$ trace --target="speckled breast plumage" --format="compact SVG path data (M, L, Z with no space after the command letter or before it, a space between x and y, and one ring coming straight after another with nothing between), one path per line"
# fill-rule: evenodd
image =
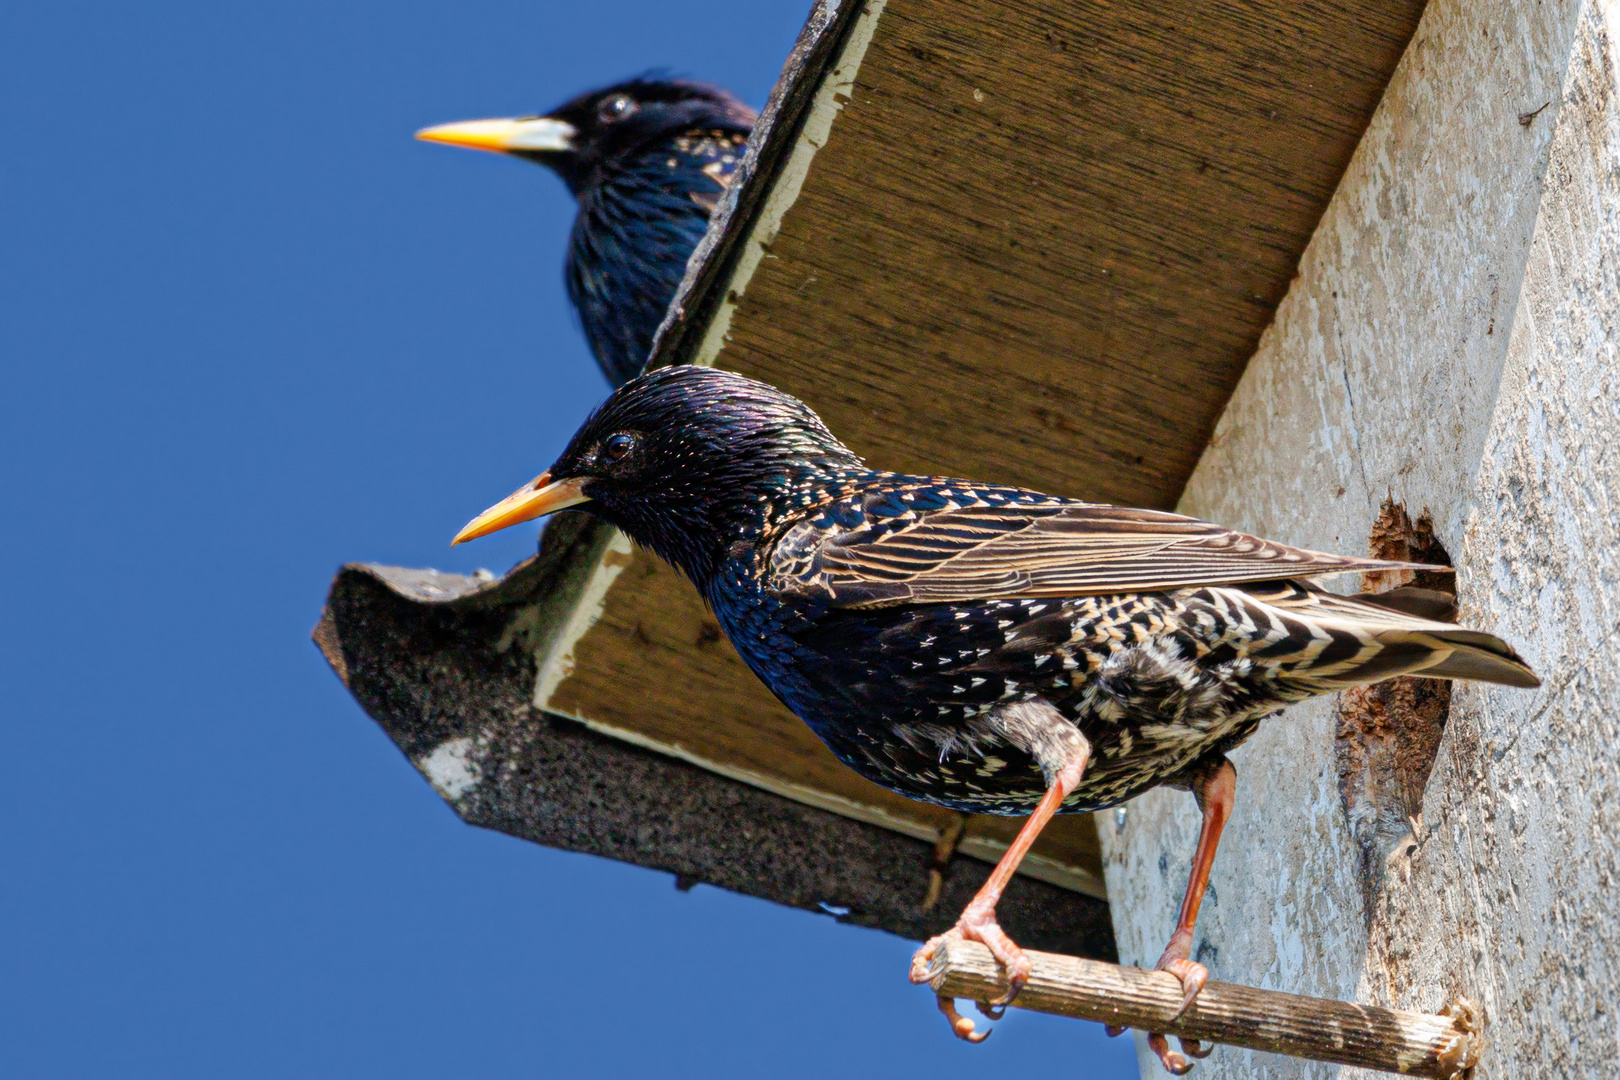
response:
M783 564L783 541L872 528L914 512L916 501L896 499L874 506L858 480L817 509L792 515L768 533L774 541L740 554L717 576L711 601L731 640L754 671L848 766L889 789L967 813L1028 814L1049 786L1033 757L999 737L985 719L998 706L1039 696L1074 722L1092 745L1092 763L1063 810L1080 813L1105 808L1179 776L1199 759L1242 743L1267 714L1321 690L1291 679L1290 672L1322 655L1312 635L1278 621L1264 595L1303 591L1298 583L1056 598L1012 598L962 603L838 609L823 595L784 589L765 563ZM1013 489L977 486L957 501L1061 506L1071 503ZM936 492L923 496L924 511L944 505Z
M1234 648L1233 590L1198 589L1172 593L1043 600L999 600L977 605L931 605L854 613L806 610L798 603L772 598L727 607L726 629L746 661L845 763L869 779L907 796L971 813L1028 814L1048 784L1033 757L997 736L983 720L996 705L1040 697L1075 722L1094 750L1084 781L1063 805L1066 813L1104 809L1177 777L1210 752L1226 752L1252 734L1261 718L1311 692L1258 672L1256 660Z

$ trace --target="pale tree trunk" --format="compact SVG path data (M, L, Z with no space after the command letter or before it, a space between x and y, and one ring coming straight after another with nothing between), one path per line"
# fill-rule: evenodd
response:
M1342 703L1315 701L1273 719L1236 755L1239 805L1226 833L1194 945L1217 979L1433 1013L1460 993L1483 1008L1487 1047L1478 1078L1612 1075L1620 978L1620 555L1620 279L1620 14L1611 4L1562 0L1434 0L1187 492L1181 510L1295 544L1360 554L1387 499L1432 519L1435 536L1455 561L1462 622L1509 639L1546 680L1540 691L1457 686L1431 774L1405 803L1355 770L1357 748L1335 747ZM1152 964L1171 930L1199 820L1189 795L1160 790L1100 819L1121 962ZM1196 1068L1204 1077L1350 1077L1355 1071L1223 1047ZM1157 1060L1143 1053L1144 1076L1160 1075Z

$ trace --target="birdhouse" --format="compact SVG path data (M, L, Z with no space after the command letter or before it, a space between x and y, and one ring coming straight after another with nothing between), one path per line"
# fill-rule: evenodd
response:
M1596 5L1433 3L1015 5L922 0L816 4L659 334L649 363L722 366L775 384L808 402L851 448L879 468L1000 481L1078 498L1188 513L1306 548L1450 562L1465 620L1513 640L1547 679L1540 692L1459 686L1442 700L1419 687L1308 703L1284 712L1234 754L1240 791L1194 948L1221 980L1432 1014L1467 997L1489 1018L1493 1076L1597 1069L1610 949L1581 920L1610 856L1596 792L1612 787L1617 751L1601 733L1616 702L1615 439L1615 104L1607 9ZM315 640L357 699L465 820L554 846L603 855L917 938L946 928L1016 831L1016 819L959 815L894 795L849 772L743 665L688 582L610 528L567 513L545 530L538 555L497 579L352 565L335 579ZM1151 965L1170 927L1199 819L1185 794L1156 792L1098 817L1060 818L1037 845L1001 909L1008 932L1036 949ZM1223 1075L1305 1075L1234 1050L1207 1066Z

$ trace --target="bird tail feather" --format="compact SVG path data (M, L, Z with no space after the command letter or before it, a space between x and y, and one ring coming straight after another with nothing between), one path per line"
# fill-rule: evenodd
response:
M1448 594L1416 588L1396 589L1386 593L1338 596L1305 582L1293 581L1245 588L1241 590L1266 608L1274 624L1289 631L1283 640L1297 644L1296 663L1285 663L1286 677L1324 692L1377 682L1401 675L1475 681L1524 688L1539 687L1540 679L1511 646L1494 634L1451 626L1443 620L1455 614L1455 603ZM1271 647L1286 651L1286 644Z
M1437 662L1413 673L1426 677L1476 681L1523 688L1540 687L1541 680L1521 657L1503 640L1487 633L1464 630L1453 630L1431 635L1441 643L1451 647L1449 653Z

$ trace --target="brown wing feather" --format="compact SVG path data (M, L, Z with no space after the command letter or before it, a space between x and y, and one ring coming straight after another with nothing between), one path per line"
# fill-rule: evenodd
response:
M906 525L875 530L858 528L820 537L810 551L789 541L804 556L786 587L827 593L839 607L865 607L904 603L963 602L995 598L1078 596L1260 581L1348 572L1406 568L1444 570L1448 568L1326 554L1272 542L1180 515L1094 504L1065 504L1057 506L980 506L922 514Z

